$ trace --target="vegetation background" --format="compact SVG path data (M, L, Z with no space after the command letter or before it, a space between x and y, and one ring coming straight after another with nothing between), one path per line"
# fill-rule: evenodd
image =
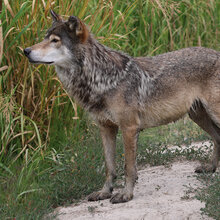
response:
M127 52L133 56L150 56L186 47L197 46L203 46L220 50L220 0L214 0L74 0L2 0L1 5L0 24L0 219L41 219L43 215L49 212L55 207L76 201L102 186L104 178L104 165L100 139L96 125L89 119L87 115L67 94L57 78L53 67L42 65L31 65L22 53L23 49L43 39L47 29L51 24L50 9L52 8L65 18L73 14L83 19L100 42L110 47ZM184 156L190 159L196 159L207 160L208 156L205 152L189 150L172 152L168 149L167 144L188 144L192 141L209 139L206 135L186 118L175 124L158 128L150 129L140 136L139 152L138 161L154 165L165 164L178 156ZM217 219L220 218L219 208L220 204L219 174L213 177L204 176L202 180L209 180L207 185L212 187L200 192L199 198L206 201L207 206L203 211ZM121 139L119 134L118 141L118 173L122 175L123 152ZM217 198L213 204L213 195Z

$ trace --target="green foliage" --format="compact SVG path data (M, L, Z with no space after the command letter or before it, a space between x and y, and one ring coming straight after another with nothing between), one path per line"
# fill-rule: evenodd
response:
M219 173L214 174L210 175L205 174L200 176L199 179L207 186L199 190L197 190L197 199L202 200L200 201L205 202L205 208L202 208L202 212L211 217L217 220L220 219L220 208L219 210L220 204L220 177Z
M23 49L42 40L47 29L51 24L51 19L49 13L51 6L58 13L67 16L73 14L78 16L85 21L99 41L106 45L126 52L134 56L153 55L189 46L204 46L220 50L219 18L220 2L212 0L186 0L182 1L174 0L163 1L119 0L106 1L102 0L83 0L69 1L53 0L43 1L10 0L4 2L0 16L0 45L1 49L0 54L0 182L0 219L40 219L54 207L76 200L99 188L103 182L104 170L104 164L101 143L96 127L91 123L80 108L68 96L57 78L53 67L42 65L37 66L29 64L23 53ZM166 164L181 153L171 153L166 146L170 144L188 144L193 140L199 140L208 139L205 134L188 121L182 120L176 124L152 129L140 135L139 162L148 161L151 165ZM118 172L122 174L122 164L124 159L121 139L119 135L117 152ZM202 157L194 152L185 152L181 154L190 159ZM204 154L203 159L208 157Z

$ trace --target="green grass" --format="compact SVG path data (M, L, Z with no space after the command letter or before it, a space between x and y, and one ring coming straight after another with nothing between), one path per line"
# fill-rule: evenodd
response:
M30 161L27 161L23 164L16 163L16 167L11 167L10 171L12 175L6 174L5 178L1 188L5 192L1 192L0 200L2 201L1 213L0 218L5 219L8 217L15 217L19 219L39 219L54 208L61 205L67 205L73 202L77 202L81 198L96 190L101 188L105 178L104 165L104 158L102 150L101 142L97 127L89 121L86 132L84 130L80 135L78 140L74 134L61 141L54 142L49 145L50 151L48 151L41 157L37 156L39 152L36 152L36 156L32 156ZM141 133L140 137L137 160L139 165L145 164L156 165L166 165L170 163L178 157L188 157L188 159L204 159L204 155L196 152L180 151L171 152L166 146L173 143L179 145L188 143L187 140L191 138L191 133L186 131L193 128L194 132L194 140L203 140L208 137L197 127L190 121L186 120L181 120L174 124L153 129ZM122 144L122 138L119 133L117 140L117 168L118 178L122 178L123 172L124 154ZM185 135L176 139L176 134L184 129ZM87 115L81 122L87 120ZM205 153L205 160L209 155ZM12 183L17 182L17 184Z
M134 56L153 55L189 46L204 46L220 50L220 22L219 18L220 8L220 2L211 0L186 0L182 1L174 0L163 1L119 0L106 1L100 0L81 0L71 1L67 0L43 1L9 0L7 5L3 4L0 19L2 24L0 28L0 45L4 49L0 55L0 186L0 219L40 219L56 206L68 204L81 198L101 187L104 180L104 161L98 129L88 118L84 111L75 104L65 92L57 78L53 67L42 65L37 66L29 64L22 51L26 47L42 40L47 29L52 24L49 12L52 4L55 11L66 16L73 14L78 16L86 22L100 42L115 49L122 50ZM204 152L197 153L192 150L172 153L167 146L173 144L179 145L183 144L187 145L193 141L205 140L209 137L188 120L184 119L174 124L148 130L140 135L138 154L138 162L154 165L165 164L180 156L189 159L207 160L209 156ZM123 174L123 163L124 157L120 133L118 137L117 160L119 177ZM204 209L213 216L213 209ZM215 207L212 203L209 207Z
M202 213L204 213L209 216L217 220L220 219L220 209L219 211L220 203L220 174L218 173L217 173L210 175L204 174L199 176L199 179L205 186L197 191L197 199L202 200L200 201L205 202L205 208L202 208Z

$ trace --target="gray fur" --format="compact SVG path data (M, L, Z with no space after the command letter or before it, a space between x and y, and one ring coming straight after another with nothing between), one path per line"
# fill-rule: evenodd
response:
M92 194L87 198L91 201L111 198L112 203L126 202L132 199L134 186L137 175L135 162L137 147L138 134L140 130L165 124L177 120L187 113L189 113L190 118L209 134L213 138L215 145L212 160L210 166L202 166L196 169L197 172L215 172L220 156L220 110L219 106L220 100L220 52L211 49L200 47L187 48L151 57L132 57L120 51L116 51L101 44L89 33L85 25L76 17L70 17L68 21L63 21L57 14L52 13L54 20L53 26L49 29L44 41L24 50L26 56L34 63L41 63L54 64L59 78L68 93L95 118L100 128L104 149L106 165L106 182L101 190ZM115 158L116 136L119 127L122 131L125 153L125 187L122 192L112 195L113 182L116 171Z

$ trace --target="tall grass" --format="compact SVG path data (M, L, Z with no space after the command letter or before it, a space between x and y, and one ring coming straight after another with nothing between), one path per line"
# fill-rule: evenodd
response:
M87 122L87 117L84 113L66 93L56 76L54 68L43 65L30 65L22 53L23 49L43 39L45 33L51 22L49 11L51 7L58 13L64 15L64 18L72 14L79 16L90 28L99 41L106 45L126 52L134 56L153 55L189 46L204 46L220 50L219 18L220 12L220 2L212 0L186 0L182 1L174 0L163 1L159 0L122 0L73 0L37 0L10 0L3 3L0 17L1 23L0 36L0 136L0 214L5 218L17 217L21 219L27 219L35 213L37 218L43 213L36 215L37 211L45 209L41 208L56 206L72 199L77 199L93 190L100 185L103 180L103 165L100 143L93 135L94 126ZM79 189L80 178L84 183ZM95 167L100 170L93 175ZM87 173L90 179L84 178ZM64 173L68 177L65 181ZM71 136L71 142L67 139Z

